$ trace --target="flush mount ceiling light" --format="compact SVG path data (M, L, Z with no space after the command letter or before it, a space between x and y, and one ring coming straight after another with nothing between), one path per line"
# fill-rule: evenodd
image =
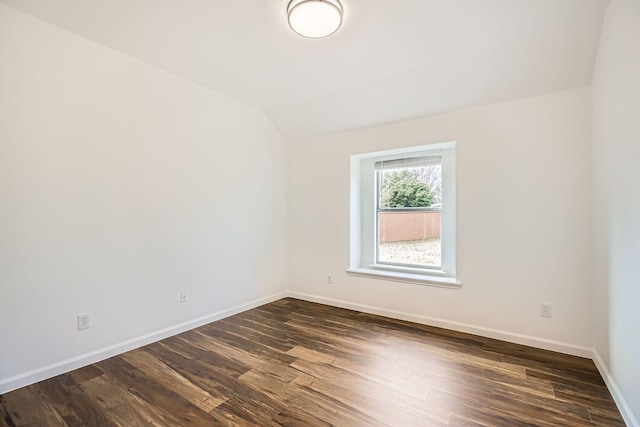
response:
M341 3L337 0L291 0L287 8L288 20L290 27L299 35L310 38L320 38L328 36L334 33L340 26L342 22L342 15L343 11Z

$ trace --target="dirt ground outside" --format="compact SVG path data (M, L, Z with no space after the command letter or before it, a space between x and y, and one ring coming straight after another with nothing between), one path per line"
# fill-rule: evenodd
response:
M440 238L436 239L430 239L406 241L382 243L379 247L379 261L405 264L409 264L431 266L441 266L441 251Z

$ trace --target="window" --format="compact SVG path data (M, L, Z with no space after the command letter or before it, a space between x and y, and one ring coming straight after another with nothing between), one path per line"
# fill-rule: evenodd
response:
M444 143L380 152L355 155L351 157L351 202L350 261L349 274L407 282L457 287L455 260L456 251L455 244L455 142Z
M376 161L374 165L376 194L376 242L375 263L402 266L421 267L435 269L441 269L441 222L442 156L439 152L425 156Z

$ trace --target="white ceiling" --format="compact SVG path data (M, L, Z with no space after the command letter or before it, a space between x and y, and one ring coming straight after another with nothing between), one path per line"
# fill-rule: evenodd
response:
M299 37L288 28L285 13L288 0L0 0L7 5L263 110L272 120L287 140L292 140L418 117L472 106L589 85L597 49L601 24L608 0L343 0L344 22L340 30L329 38L312 40Z

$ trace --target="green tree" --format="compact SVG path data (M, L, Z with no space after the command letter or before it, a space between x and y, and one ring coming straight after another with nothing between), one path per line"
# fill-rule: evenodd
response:
M419 175L415 170L409 169L400 169L402 170L387 171L383 172L383 179L381 189L381 207L386 208L423 207L428 207L432 205L433 201L433 195L427 185L419 180Z

